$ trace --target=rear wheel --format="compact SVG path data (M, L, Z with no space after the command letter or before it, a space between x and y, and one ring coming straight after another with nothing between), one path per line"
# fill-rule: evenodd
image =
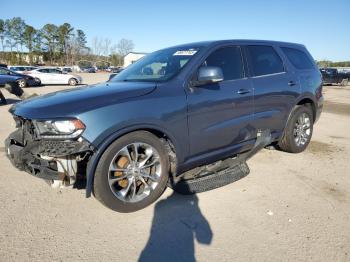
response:
M111 209L120 212L131 212L139 210L149 205L159 198L164 191L167 185L169 168L169 159L166 150L161 142L157 137L150 133L145 131L137 131L124 136L117 140L109 146L103 154L96 169L94 181L94 194L97 199L106 206Z
M70 86L74 86L78 84L78 81L74 78L70 78L72 79L69 79L68 83Z
M24 88L28 85L27 84L26 80L22 79L18 81L18 84L20 88Z
M293 110L290 118L285 129L283 136L279 143L279 146L283 151L293 153L298 153L304 151L310 142L311 140L313 129L313 115L312 111L309 107L305 106L296 106Z

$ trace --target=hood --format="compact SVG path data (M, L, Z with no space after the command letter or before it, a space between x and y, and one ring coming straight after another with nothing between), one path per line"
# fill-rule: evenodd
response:
M72 117L78 114L119 102L120 101L144 95L150 93L155 89L156 85L155 83L135 82L111 82L99 84L51 93L41 96L25 100L11 107L9 111L13 114L28 119L44 119L68 117Z

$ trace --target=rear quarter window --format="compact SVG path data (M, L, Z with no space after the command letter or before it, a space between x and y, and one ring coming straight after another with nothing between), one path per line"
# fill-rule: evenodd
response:
M300 50L293 48L281 47L282 50L294 67L301 70L310 69L314 69L314 65L312 61L309 58L306 53Z
M249 64L252 72L254 76L259 76L272 74L284 72L284 66L281 58L276 52L272 46L256 45L247 46L247 52Z

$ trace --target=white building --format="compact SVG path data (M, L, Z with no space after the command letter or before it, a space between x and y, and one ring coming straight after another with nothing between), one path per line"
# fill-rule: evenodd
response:
M148 53L133 52L132 52L128 53L128 54L124 56L123 62L123 66L124 68L135 62L146 55Z

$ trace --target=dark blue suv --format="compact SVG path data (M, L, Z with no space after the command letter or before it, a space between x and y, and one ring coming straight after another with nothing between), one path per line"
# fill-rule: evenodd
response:
M303 45L282 42L245 40L223 40L180 45L151 53L121 72L109 82L50 94L18 103L10 109L19 128L6 139L7 155L16 167L38 177L51 181L53 186L71 185L85 179L87 197L93 192L96 198L109 208L122 212L132 212L153 203L173 181L180 181L184 174L189 174L191 170L211 170L220 167L226 159L232 159L254 149L261 134L268 131L268 142L286 152L295 153L303 151L310 142L315 121L319 118L323 104L321 75L312 57Z

